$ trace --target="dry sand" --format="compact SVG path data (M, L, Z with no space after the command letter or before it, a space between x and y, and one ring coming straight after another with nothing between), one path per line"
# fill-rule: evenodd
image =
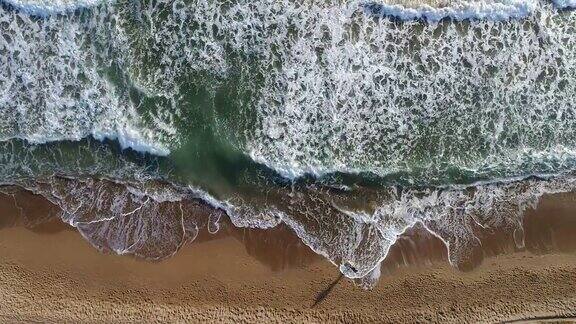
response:
M4 219L4 228L0 229L0 322L171 322L175 321L344 322L489 322L522 320L538 318L568 318L576 316L576 257L572 252L576 244L576 227L573 220L573 196L562 196L543 201L539 212L528 216L526 224L526 244L529 250L540 254L506 248L498 249L507 253L486 258L479 267L467 272L458 271L446 263L446 253L440 241L417 228L400 240L385 263L382 279L373 290L363 290L347 279L338 280L339 274L335 267L313 253L285 229L271 231L239 230L226 225L217 236L203 235L194 243L183 248L175 257L159 263L151 263L129 257L103 254L95 250L72 229L53 221L36 226L32 230L13 225L17 221ZM7 214L10 208L5 206L0 211ZM552 215L543 220L543 213Z

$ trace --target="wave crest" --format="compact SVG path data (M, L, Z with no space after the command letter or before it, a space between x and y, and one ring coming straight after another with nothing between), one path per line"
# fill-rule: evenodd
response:
M494 21L524 18L533 13L538 6L538 0L497 0L441 1L415 1L405 0L403 1L393 0L391 1L376 1L363 5L370 14L382 16L392 16L404 20L408 20L421 19L434 22L449 18L459 21L471 19L490 20L496 20Z
M75 10L92 7L108 1L109 0L1 0L4 2L28 14L38 16L47 16L57 14L62 14L75 11Z

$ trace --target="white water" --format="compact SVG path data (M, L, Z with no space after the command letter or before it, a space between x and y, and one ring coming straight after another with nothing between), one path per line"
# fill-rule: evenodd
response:
M441 176L447 169L464 170L471 174L504 177L570 168L576 156L576 129L572 119L576 112L573 96L576 90L575 27L574 13L559 13L550 6L538 2L538 10L526 19L505 22L477 21L462 24L447 22L428 24L412 21L400 24L384 18L375 20L364 15L354 15L338 5L306 8L307 14L290 16L290 24L278 24L277 16L264 7L240 12L245 22L261 21L262 25L278 26L271 34L282 35L252 50L262 54L261 74L265 84L256 103L259 119L255 131L248 139L246 149L253 159L269 166L288 177L296 177L305 173L322 174L336 171L351 172L370 172L383 176L400 172L419 174L416 178L442 181ZM270 74L271 66L282 66L281 70Z
M92 7L108 0L3 0L3 1L28 14L39 16L46 16L56 14L62 14L79 9Z
M576 1L574 0L553 0L554 4L560 8L575 8L576 6Z
M123 148L129 148L165 156L171 151L162 140L166 133L159 127L150 127L145 124L136 104L129 99L127 90L117 86L104 71L111 66L109 55L115 51L125 51L125 34L108 29L105 23L110 13L104 10L86 23L75 18L55 17L39 20L24 14L0 8L0 104L0 140L4 141L14 138L24 139L32 143L42 143L64 140L78 140L90 136L100 139L107 138L117 140Z
M260 101L246 103L247 109L258 109L259 119L243 147L251 157L291 177L310 173L371 171L382 175L443 162L465 169L498 168L498 164L517 166L538 155L572 157L573 147L556 138L531 138L517 132L526 128L543 129L542 122L557 114L549 108L559 106L557 120L573 113L571 103L563 101L574 88L573 79L558 77L574 75L571 30L571 13L560 19L546 1L494 0L460 1L371 1L384 16L392 15L405 19L421 18L438 20L444 17L482 19L470 27L409 22L399 25L386 18L374 21L366 2L352 1L264 1L232 3L226 11L218 1L169 1L170 15L160 18L160 5L133 9L118 5L119 9L98 1L22 1L7 2L21 9L22 13L1 8L0 67L0 139L20 138L36 143L64 140L77 140L91 135L99 139L117 139L123 147L166 156L181 143L174 121L182 118L178 78L197 71L207 71L224 78L234 69L224 48L231 48L240 55L256 56L264 85L259 91ZM119 87L105 71L112 62L127 72L128 83L149 97L158 98L171 103L158 105L155 112L141 112L139 104L130 99L124 84ZM424 124L438 120L436 131L446 134L433 154L445 160L423 160L404 162L406 155L424 145L418 132L430 132ZM70 13L73 8L91 7L95 14L87 21L59 15L35 21L25 13ZM486 120L477 139L471 140L462 128L452 132L440 128ZM137 27L135 35L124 19L132 14L131 9L154 21L150 29ZM546 35L547 46L542 48L537 37L522 20L500 23L491 20L526 17L529 25L538 26ZM157 66L142 66L149 48L159 49L162 63ZM477 141L470 148L472 156L456 156L453 142ZM544 73L555 78L543 92L534 81ZM499 142L499 137L524 136L513 148ZM523 120L518 112L509 115L502 106L513 106L534 121ZM207 26L200 30L188 29L190 18ZM558 133L570 134L569 125L557 124ZM474 102L478 100L487 108L474 114ZM551 145L534 148L530 141L548 141ZM486 156L477 155L477 150L488 147L493 152ZM120 22L112 29L106 22L113 16ZM494 98L474 98L482 93L492 93ZM518 106L524 95L530 96L528 104ZM501 126L509 123L518 129L511 132ZM470 113L467 119L457 115L464 109ZM570 6L572 1L555 1L560 6ZM141 44L134 36L144 37L150 42ZM496 75L488 77L491 67L497 67ZM288 37L288 30L293 30L294 37Z
M23 187L46 198L62 209L62 220L76 227L85 238L98 249L123 254L132 254L142 258L158 260L173 256L185 243L194 239L200 229L205 228L212 234L218 231L220 219L224 214L222 209L213 209L214 205L224 205L229 216L235 225L266 228L278 224L278 219L272 220L271 216L281 214L280 219L291 228L309 247L335 264L348 278L364 278L364 285L376 284L380 265L397 238L418 221L445 243L449 251L449 261L456 267L461 267L470 261L469 257L483 243L474 235L474 228L522 233L523 213L530 208L535 208L542 195L575 191L576 178L568 176L547 181L526 180L519 182L478 186L472 189L454 187L445 189L407 190L398 195L397 188L382 189L378 207L372 212L355 211L339 205L344 202L337 196L323 195L321 191L296 191L285 197L290 207L259 213L241 214L242 206L236 206L211 199L212 207L199 199L199 191L153 181L123 183L104 179L51 177L28 182ZM523 237L519 237L517 243L521 249Z
M383 0L370 2L368 8L371 13L387 16L392 16L404 20L422 19L433 22L448 18L454 19L459 21L469 19L502 20L524 18L531 14L538 6L538 0L483 0L469 1L461 0L429 1L407 0Z

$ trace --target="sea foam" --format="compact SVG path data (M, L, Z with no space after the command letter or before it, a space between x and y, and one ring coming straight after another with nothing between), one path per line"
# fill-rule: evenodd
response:
M0 100L0 140L4 141L15 138L24 139L35 144L66 140L77 141L89 136L102 140L106 138L118 141L121 147L158 155L167 155L171 150L163 139L165 135L173 137L175 132L168 122L164 122L152 112L144 116L138 109L138 103L129 98L128 85L117 85L117 80L128 77L110 74L106 72L110 65L122 65L119 61L110 63L107 55L112 52L127 52L124 35L118 29L113 38L109 37L111 30L96 21L108 19L115 14L110 8L93 8L83 21L77 17L51 16L38 20L25 13L0 7L0 23L3 29L0 38L0 50L3 54L0 58ZM61 10L73 2L55 2L52 10ZM110 41L103 44L102 39Z
M576 8L576 0L552 0L558 8Z
M138 152L151 154L159 156L166 156L170 154L170 149L159 143L151 143L146 141L141 135L139 130L128 128L124 128L111 133L106 133L95 131L91 134L95 139L100 140L108 139L117 141L122 149L131 149Z
M238 198L220 200L196 188L167 181L150 169L113 154L103 144L102 151L86 146L87 153L97 154L108 162L81 167L82 154L65 155L55 146L21 146L17 143L0 143L0 193L6 184L18 186L44 197L62 209L61 219L75 227L89 242L100 250L132 255L151 260L160 260L172 256L187 242L193 240L201 229L205 228L211 233L218 231L220 218L227 215L235 225L264 228L273 227L282 222L289 226L307 246L333 263L349 278L363 278L363 284L374 285L379 274L379 267L392 246L407 229L419 223L443 241L448 249L450 263L459 268L467 268L471 255L477 256L482 243L476 230L513 232L518 247L523 248L522 227L523 214L528 210L536 208L540 197L549 194L574 192L576 188L576 176L569 174L548 179L524 179L517 181L466 186L453 185L441 188L402 188L394 186L375 188L356 186L354 190L344 192L324 187L320 184L295 184L284 187L272 186L265 189L266 199L259 203ZM46 168L46 174L37 173L40 166ZM89 171L106 177L87 174L77 175ZM52 170L59 170L58 175L53 174ZM365 202L360 207L358 201Z
M501 178L566 170L574 167L576 157L575 126L566 117L576 113L572 99L576 83L573 56L559 53L572 53L576 39L573 35L574 21L572 12L557 12L550 3L536 2L539 9L524 19L504 22L483 20L458 23L450 21L433 24L411 21L398 23L384 17L376 20L362 15L350 15L348 11L336 6L310 7L306 16L292 15L286 24L273 24L279 18L265 7L258 10L241 11L246 22L262 21L262 25L276 25L274 34L291 35L286 40L257 43L251 51L260 50L263 85L255 103L259 118L245 148L253 159L273 168L288 177L335 172L369 172L383 177L395 174L408 174L409 181L442 182L448 170L457 170L466 177ZM274 71L273 66L283 67ZM536 130L527 134L526 129Z
M108 0L1 0L4 2L26 13L37 16L46 16L56 14L62 14L68 12L74 11L78 9L87 8L97 5Z
M447 1L406 1L391 0L387 1L376 1L363 5L369 13L385 16L392 16L404 20L423 19L429 21L438 21L446 18L450 18L456 20L478 19L495 20L503 20L523 18L529 15L537 8L538 0L477 0L465 1L461 0Z

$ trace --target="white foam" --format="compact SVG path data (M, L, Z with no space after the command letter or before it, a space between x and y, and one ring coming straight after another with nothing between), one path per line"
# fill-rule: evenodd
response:
M205 228L212 234L218 231L220 218L224 213L207 205L197 199L184 187L175 186L168 183L150 179L143 181L125 181L95 178L67 176L49 176L28 179L21 182L16 178L10 185L17 186L42 196L61 209L60 218L65 222L76 228L86 240L99 250L124 254L129 254L150 260L162 260L175 254L184 243L194 240L200 229ZM0 185L0 192L7 191Z
M341 195L318 185L288 188L269 187L265 189L266 200L258 202L236 199L221 201L199 189L160 181L152 174L135 176L147 168L127 161L119 169L110 164L111 172L101 170L96 173L111 175L118 171L122 180L104 178L81 178L66 174L39 177L28 173L41 165L49 164L57 154L48 154L40 149L14 150L14 145L3 143L0 152L0 183L21 185L45 197L63 209L62 219L77 228L94 246L121 254L132 254L149 259L162 259L175 253L189 236L193 240L199 228L205 227L212 233L217 230L222 210L226 211L235 225L264 228L273 227L284 221L313 251L329 259L349 278L363 278L362 284L370 286L376 283L380 265L399 236L416 223L421 223L445 243L449 251L449 262L458 267L480 243L474 232L474 227L521 232L522 215L529 208L534 208L542 195L576 191L576 177L570 174L547 180L526 180L503 183L482 184L472 187L460 186L420 189L385 187L376 190L358 187ZM26 169L27 176L15 174L9 170L13 166ZM354 199L360 197L365 204L366 210L359 209ZM74 164L60 161L72 169L73 174L81 172ZM199 198L207 203L200 206L201 214L194 212ZM514 236L518 243L522 241L521 234ZM50 166L49 170L57 170L56 166Z
M0 141L18 138L37 144L65 140L79 140L89 136L102 140L106 138L118 141L122 148L159 155L167 155L171 152L166 142L177 143L177 133L170 122L162 119L162 106L157 104L158 110L144 115L130 98L125 85L119 86L111 81L104 70L109 63L108 52L127 52L127 41L121 29L116 30L104 49L95 50L94 37L106 37L110 31L106 25L97 23L101 19L109 19L114 13L107 8L93 11L92 21L84 22L74 17L51 16L41 20L35 20L24 13L0 8L0 24L6 27L0 35L0 51L4 52L0 59L0 110Z
M96 139L101 141L105 139L116 140L124 150L128 148L136 151L161 156L166 156L170 154L170 149L159 143L150 143L143 139L143 138L139 131L131 128L124 129L121 129L113 133L104 133L97 131L92 131L92 136Z
M425 1L417 1L407 2L411 5L404 4L408 1L376 1L371 3L366 7L372 13L376 13L380 15L397 17L402 20L424 19L430 21L438 21L447 18L458 20L475 19L503 20L523 18L533 13L537 6L538 0L478 0L474 1L454 0L452 1L439 1L434 5L429 4Z
M56 14L60 14L73 11L79 9L92 7L108 0L1 0L11 5L20 10L29 14L39 16L46 16Z
M576 0L552 0L557 7L562 8L576 8Z
M318 192L308 193L314 195L314 206L308 206L297 198L292 202L291 213L285 214L284 221L314 252L324 256L337 266L344 275L350 278L367 278L378 273L378 268L399 236L417 223L422 223L426 229L443 241L449 250L449 262L457 268L469 261L468 257L481 243L474 233L474 225L486 229L521 232L522 218L527 208L535 208L542 195L576 191L576 179L573 175L544 181L532 180L484 185L471 188L453 186L441 190L432 188L420 190L409 189L402 192L400 196L394 194L395 188L384 188L380 193L384 195L375 211L367 217L363 211L352 217L353 211L335 213L325 208L330 200L337 199L332 196L325 200L318 197Z
M352 173L369 172L383 176L398 173L412 174L416 180L440 179L446 169L465 171L471 175L503 178L513 176L570 169L576 159L576 130L568 117L576 113L571 97L576 85L574 56L559 53L573 53L576 40L572 33L575 23L573 12L559 13L549 3L537 1L514 1L507 4L533 13L524 19L507 22L480 20L459 24L448 22L429 24L413 21L398 23L386 18L374 20L364 15L351 15L348 7L330 5L306 8L307 16L291 15L289 25L279 24L274 33L291 37L268 38L261 46L252 46L251 50L261 54L261 72L264 82L257 101L258 123L244 148L254 160L263 163L288 177L339 171ZM242 21L274 25L280 19L272 9L263 6L236 16L235 27ZM286 12L298 11L295 4L283 3ZM479 10L491 6L476 2ZM241 27L234 32L242 39ZM546 30L545 36L535 30ZM235 45L243 50L244 43ZM524 129L536 129L528 134Z

